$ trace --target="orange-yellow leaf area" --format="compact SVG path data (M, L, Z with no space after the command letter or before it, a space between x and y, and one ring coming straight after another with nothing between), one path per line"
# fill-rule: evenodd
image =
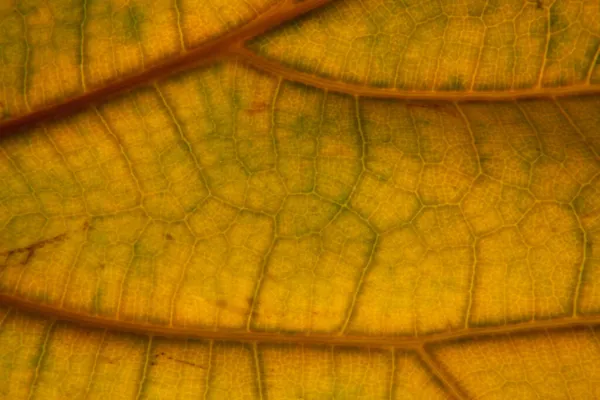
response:
M416 1L373 0L191 1L13 0L0 3L0 399L237 399L402 399L423 398L592 399L600 396L600 258L596 242L600 242L600 95L600 5L596 0Z

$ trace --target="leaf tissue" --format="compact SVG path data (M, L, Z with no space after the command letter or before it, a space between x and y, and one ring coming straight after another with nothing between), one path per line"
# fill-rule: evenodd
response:
M4 0L0 2L0 399L600 399L600 2L594 0Z

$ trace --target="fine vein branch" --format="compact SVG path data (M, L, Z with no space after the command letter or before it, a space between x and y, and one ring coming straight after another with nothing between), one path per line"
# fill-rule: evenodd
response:
M600 325L600 315L569 317L518 323L505 325L478 327L435 333L419 337L411 336L370 336L348 335L269 332L261 332L242 330L234 331L230 330L218 331L194 327L183 327L141 323L112 319L107 317L90 315L50 305L33 302L6 294L0 294L0 304L28 313L35 314L48 319L69 322L90 328L132 333L141 335L166 337L178 339L197 339L231 341L270 343L282 343L360 347L390 348L418 350L430 345L457 340L510 334L538 332L551 329L562 329L595 326Z
M431 354L424 348L419 348L417 352L421 360L427 367L433 376L437 378L453 396L455 398L458 400L466 399L467 395L460 389L454 380L454 378L448 374L438 362L432 358Z
M0 137L16 132L25 127L34 125L41 122L61 116L66 116L140 86L191 68L205 65L228 53L232 47L237 46L283 23L297 18L329 3L333 0L305 0L300 2L293 0L282 0L256 18L224 35L183 53L148 68L136 74L130 75L64 101L0 123Z

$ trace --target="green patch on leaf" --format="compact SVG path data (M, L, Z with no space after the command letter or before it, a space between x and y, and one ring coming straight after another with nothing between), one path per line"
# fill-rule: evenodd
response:
M127 37L133 39L137 41L141 40L140 29L139 25L143 22L145 17L143 9L137 6L133 5L128 8L128 12L125 17L124 24L125 32L127 33Z
M440 88L441 90L452 91L457 91L464 90L465 88L464 80L459 76L451 76L446 83L441 85Z

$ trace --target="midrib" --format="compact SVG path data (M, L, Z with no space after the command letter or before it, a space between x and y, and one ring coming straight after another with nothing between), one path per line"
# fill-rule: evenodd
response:
M435 344L463 339L469 339L521 333L525 333L600 325L600 315L579 316L540 320L504 325L464 328L459 330L439 332L416 337L412 336L383 335L379 336L322 334L263 332L239 330L227 330L217 331L194 327L183 327L131 322L90 315L45 304L36 303L6 294L0 294L0 304L27 313L35 314L50 320L63 321L90 328L132 333L140 335L165 337L177 339L198 339L243 342L276 343L283 343L305 345L321 345L370 348L392 348L410 350L417 350Z

